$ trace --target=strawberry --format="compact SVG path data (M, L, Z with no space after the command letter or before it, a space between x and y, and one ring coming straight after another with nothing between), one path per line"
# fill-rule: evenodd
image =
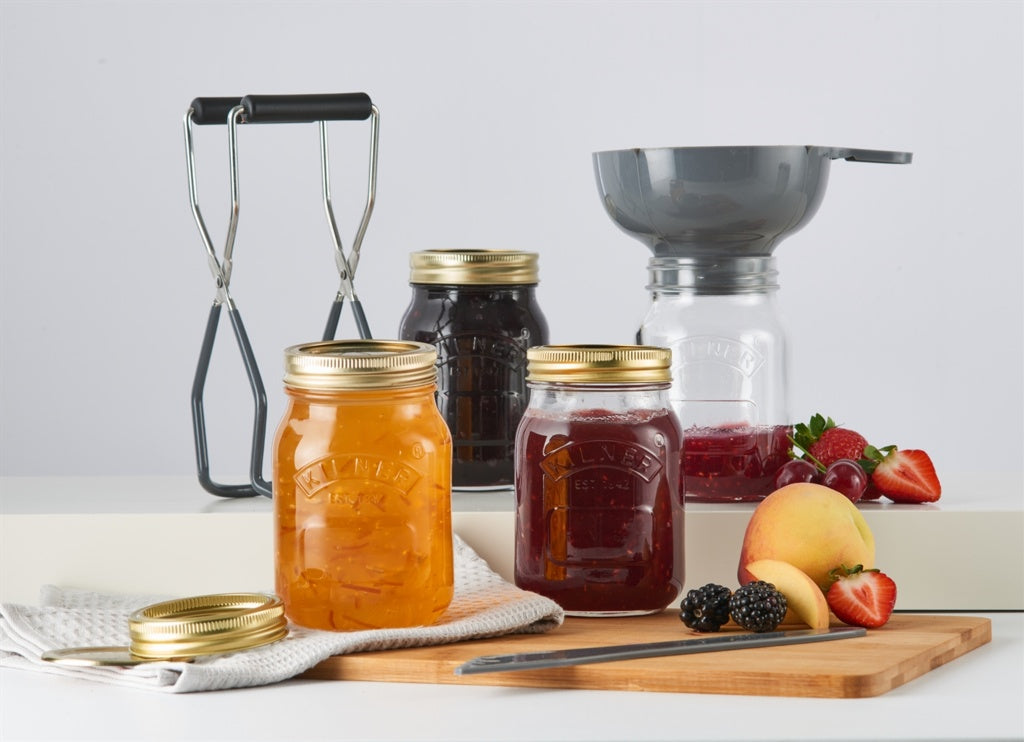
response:
M895 582L888 576L876 569L865 570L861 564L851 568L843 566L829 571L833 581L826 594L826 600L829 607L839 620L847 624L869 628L879 628L889 620L895 604L897 590Z
M905 503L933 502L939 499L941 494L941 485L932 462L927 453L921 450L906 449L900 450L895 446L889 446L877 449L869 445L865 451L865 459L859 463L871 474L871 482L878 491L894 502Z
M864 451L868 444L867 440L856 431L838 426L831 418L826 418L816 413L807 424L797 424L794 428L793 443L807 454L809 458L818 461L824 469L840 459L849 459L857 462L864 457Z

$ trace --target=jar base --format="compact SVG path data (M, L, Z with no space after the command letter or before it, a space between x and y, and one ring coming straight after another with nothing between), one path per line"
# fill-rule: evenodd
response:
M510 492L514 490L514 484L478 485L452 485L452 492L469 493L477 493Z
M735 503L759 502L765 499L769 495L765 494L731 496L714 496L696 495L684 494L685 503L699 503L712 504Z
M566 609L564 612L566 616L588 618L602 618L625 617L649 615L655 614L660 612L665 609L638 610L634 611L575 611Z

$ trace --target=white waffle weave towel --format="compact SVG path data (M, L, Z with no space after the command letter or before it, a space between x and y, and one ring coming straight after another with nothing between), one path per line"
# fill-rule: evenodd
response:
M441 644L518 633L541 633L560 626L565 615L560 607L550 599L522 590L501 578L459 537L454 538L455 593L450 607L436 624L427 627L341 632L314 631L291 625L289 635L276 643L237 653L200 658L190 662L154 662L131 667L75 667L42 661L43 652L60 648L90 646L128 646L128 617L133 611L172 596L113 595L43 586L39 607L0 603L0 666L36 670L121 685L172 692L204 691L270 684L296 676L330 656L356 652Z

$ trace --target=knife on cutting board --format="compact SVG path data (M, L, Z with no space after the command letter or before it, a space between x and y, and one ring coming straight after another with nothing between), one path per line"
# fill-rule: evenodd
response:
M569 649L512 654L480 656L455 668L455 675L462 675L532 669L543 669L659 656L678 655L826 641L864 636L867 630L859 627L838 627L826 629L814 629L719 635L711 637L673 641Z

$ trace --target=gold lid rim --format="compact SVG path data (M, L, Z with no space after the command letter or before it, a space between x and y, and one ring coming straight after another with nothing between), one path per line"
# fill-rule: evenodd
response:
M132 613L129 618L130 651L133 656L149 660L162 659L184 659L204 655L225 653L261 646L283 638L288 631L283 602L277 596L261 593L223 593L175 599L147 606Z
M510 250L466 249L462 250L430 250L415 252L410 255L410 283L417 285L535 285L539 282L538 253Z
M658 384L671 382L670 364L672 355L670 349L656 346L629 345L580 344L535 346L527 350L528 370L527 381L534 383L636 384Z
M432 345L413 341L395 340L359 340L353 339L304 343L286 348L284 352L284 385L292 388L315 391L346 391L408 388L437 383L437 349Z

